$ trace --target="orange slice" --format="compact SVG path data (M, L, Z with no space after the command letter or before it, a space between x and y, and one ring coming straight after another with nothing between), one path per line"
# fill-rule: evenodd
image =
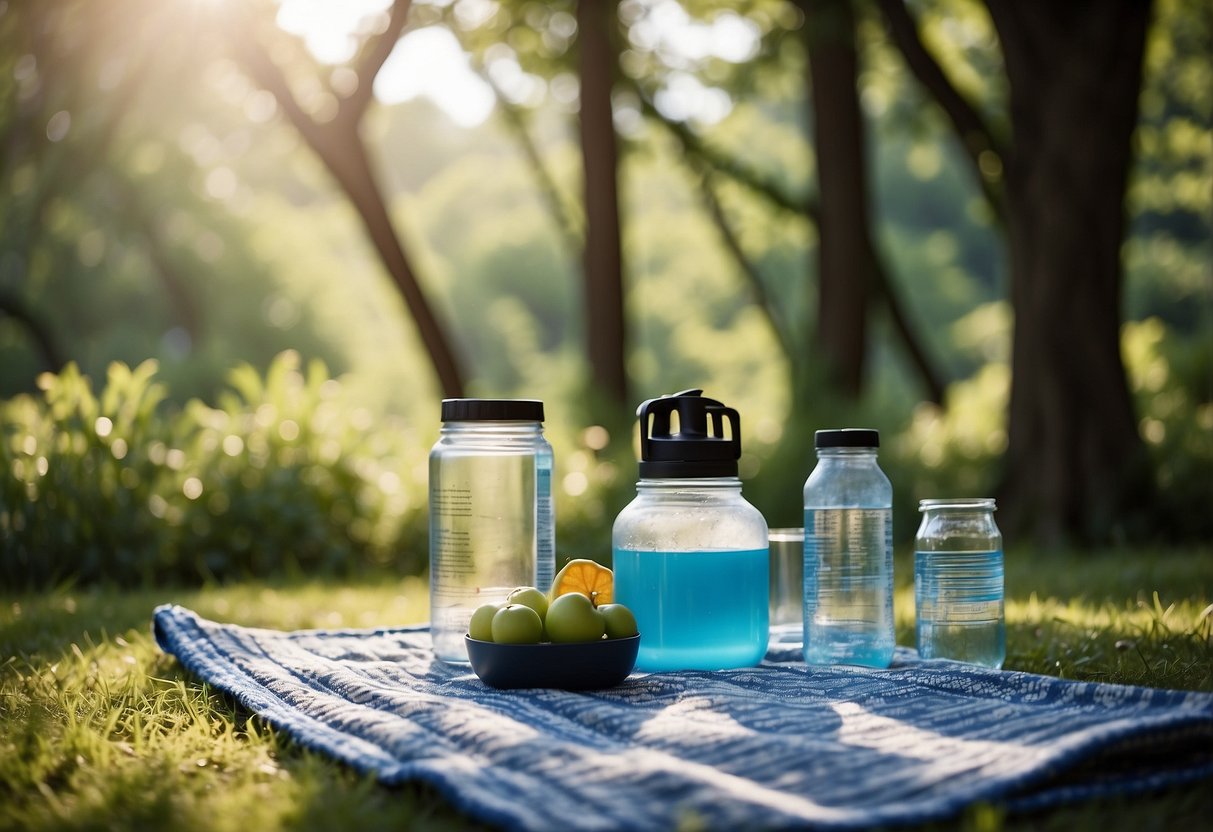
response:
M553 581L550 593L552 599L564 594L575 592L587 595L596 606L613 603L613 574L612 570L592 560L586 559L573 559L562 568Z

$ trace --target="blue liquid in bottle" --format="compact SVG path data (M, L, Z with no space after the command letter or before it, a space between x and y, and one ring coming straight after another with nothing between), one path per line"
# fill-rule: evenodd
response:
M636 618L641 637L636 669L654 671L692 669L712 670L757 665L767 649L769 621L768 594L769 568L768 549L658 552L614 549L615 600L630 607Z
M769 576L768 527L761 513L742 498L737 462L741 455L740 418L737 411L695 389L645 401L638 410L641 438L637 497L618 514L612 528L616 600L632 609L641 635L636 667L642 670L713 670L758 665L766 653L769 622Z

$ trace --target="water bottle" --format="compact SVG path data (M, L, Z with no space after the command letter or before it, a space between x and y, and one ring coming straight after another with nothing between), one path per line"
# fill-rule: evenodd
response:
M501 603L512 588L529 584L546 592L552 580L554 565L554 522L551 496L552 450L543 433L543 403L531 400L449 399L442 401L440 435L429 456L429 535L431 631L435 655L445 662L468 662L464 640L472 612L483 603Z
M846 664L885 668L891 663L894 650L892 528L892 485L877 464L878 431L866 429L818 430L815 435L818 463L804 485L804 654L807 665Z
M636 498L615 518L612 540L616 600L633 610L641 636L636 668L651 671L698 669L707 670L754 666L765 656L768 640L768 530L763 516L742 497L737 467L741 447L739 417L735 410L702 395L702 390L690 390L645 402L640 406L641 454Z
M946 658L1000 669L1005 659L1004 564L1001 535L993 517L995 500L982 499L922 500L919 505L923 516L916 538L915 558L916 639L919 653L924 658Z

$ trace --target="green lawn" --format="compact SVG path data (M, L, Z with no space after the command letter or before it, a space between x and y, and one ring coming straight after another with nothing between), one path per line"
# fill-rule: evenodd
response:
M427 618L427 591L422 580L410 579L386 584L243 585L195 590L73 590L0 599L0 828L162 828L212 830L372 828L459 829L476 828L425 787L387 789L300 748L182 671L175 661L160 654L150 635L150 614L156 604L173 600L214 619L275 628L354 627L415 623ZM1095 555L1013 552L1008 556L1008 667L1070 678L1213 691L1213 548L1160 552L1106 552ZM1213 791L1207 783L1145 798L1089 803L1031 817L1008 817L996 806L975 807L949 828L1170 829L1202 826L1213 813ZM898 642L912 645L912 567L907 556L898 556Z

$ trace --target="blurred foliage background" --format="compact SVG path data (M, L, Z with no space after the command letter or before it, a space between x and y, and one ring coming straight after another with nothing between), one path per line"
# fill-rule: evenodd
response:
M367 37L392 26L386 0L332 4L295 0L237 5L219 0L54 0L35 4L6 1L0 15L0 584L191 582L283 574L419 573L425 568L426 455L437 434L441 388L415 323L352 203L292 117L230 48L232 27L252 27L313 125L341 124L334 90L350 89ZM895 484L898 540L913 537L920 497L994 493L1006 449L1012 327L1006 246L947 126L908 77L874 6L856 3L875 238L916 331L947 383L944 404L928 402L886 320L873 324L863 395L839 396L828 384L811 341L817 228L734 179L718 179L713 193L805 366L794 369L703 198L702 175L669 125L686 127L707 152L733 157L777 192L806 193L818 174L805 147L803 56L796 3L629 0L618 5L621 78L613 99L625 268L626 377L634 401L696 386L742 412L744 489L773 525L797 525L815 428L864 424L883 431L882 464ZM634 446L616 407L588 391L580 236L583 232L575 3L416 0L374 84L375 100L353 125L400 243L462 366L467 395L543 398L556 457L558 548L562 556L608 557L610 521L634 491ZM1213 10L1199 0L1158 0L1149 29L1127 201L1121 351L1157 493L1147 534L1161 540L1213 540ZM964 0L911 3L936 59L993 124L1007 117L997 40L981 5ZM798 394L793 372L809 374Z

